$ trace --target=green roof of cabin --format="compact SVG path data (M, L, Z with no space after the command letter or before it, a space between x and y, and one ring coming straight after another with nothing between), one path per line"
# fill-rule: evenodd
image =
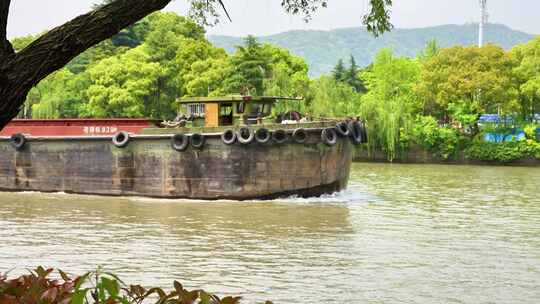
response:
M188 97L179 99L177 102L181 104L191 103L220 103L241 102L245 101L250 102L261 102L259 101L268 102L274 102L278 100L303 100L300 98L287 97L267 96L256 96L258 97L234 95L236 96L211 97Z

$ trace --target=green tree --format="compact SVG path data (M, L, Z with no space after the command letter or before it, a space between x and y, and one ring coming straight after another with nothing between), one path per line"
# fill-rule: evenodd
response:
M273 69L271 78L265 79L265 95L272 96L285 96L300 97L308 95L310 80L307 74L302 72L290 73L290 71L285 65L276 65Z
M39 36L29 35L28 35L26 36L14 38L11 42L13 47L15 51L20 51L25 48Z
M168 12L166 13L155 13L147 17L149 25L149 31L145 38L145 47L152 60L156 62L170 61L175 58L176 53L180 45L180 40L183 38L189 38L197 40L204 40L205 32L204 28L200 27L192 21L173 12Z
M39 84L34 90L34 94L29 94L36 96L39 102L32 105L32 114L33 118L44 119L56 119L61 117L61 108L64 102L64 97L66 97L66 91L67 83L72 74L72 73L65 69L63 69L51 75L44 81Z
M538 37L528 43L514 47L510 52L510 56L514 62L514 66L513 73L516 79L519 90L519 100L520 114L524 120L532 121L534 115L540 111L540 38Z
M441 49L437 40L433 39L427 43L426 47L419 55L420 60L427 60L432 58L439 54L439 53Z
M302 97L307 95L310 81L308 74L308 66L304 59L293 55L289 51L285 49L268 44L264 44L263 48L266 55L270 60L270 72L264 80L264 85L265 95ZM304 108L302 103L294 101L294 102L283 101L277 109L281 112L291 111L293 110L302 112Z
M264 90L263 86L264 80L271 72L271 62L267 55L262 45L252 36L248 36L245 40L244 46L238 46L236 52L231 58L231 63L234 68L234 71L226 81L226 90L231 93L235 93L239 92L244 93L248 93L252 95L258 95L262 94Z
M188 73L185 74L183 78L185 82L185 96L190 96L194 97L203 96L218 96L226 94L221 81L228 76L233 69L226 55L221 57L203 59L193 63Z
M91 84L88 88L87 93L89 102L84 109L83 115L87 117L128 117L132 118L141 117L161 118L161 105L156 102L156 84L162 76L163 70L158 63L151 62L150 57L144 51L142 47L138 47L129 51L124 54L105 59L90 68L88 72L90 74Z
M204 29L190 21L173 13L155 13L141 21L147 28L144 35L139 38L142 43L137 49L139 53L143 52L145 60L142 64L153 63L160 68L159 78L149 81L153 85L151 94L149 93L143 99L149 110L144 112L154 118L168 118L174 116L175 112L174 102L185 90L181 76L189 72L188 68L194 61L208 58L210 56L226 56L224 50L219 50L207 42L204 37ZM127 46L116 46L112 38L88 50L73 60L66 68L84 82L77 82L73 84L86 95L91 85L90 96L94 99L90 104L85 95L74 98L68 98L70 103L63 102L61 108L66 110L56 114L60 117L78 115L90 116L94 113L100 117L107 115L97 110L95 106L99 90L96 90L96 80L106 74L103 63L98 69L93 67L108 59L107 63L116 62L131 64L131 56L122 56L134 48ZM37 104L35 114L46 113L38 109L48 109L57 108L58 102L52 103L47 99L41 98L32 91L26 104L30 105ZM116 111L113 115L120 115L130 117L140 115L130 110L125 112ZM207 49L206 54L202 57L193 56L198 52L194 52L199 45ZM68 97L59 91L54 91L63 97ZM90 76L88 70L92 70L92 82ZM151 72L147 75L155 76ZM122 83L115 86L122 87ZM27 114L32 111L23 111ZM120 78L116 78L121 82Z
M351 54L350 59L350 66L346 73L346 79L348 84L356 90L356 92L363 93L367 92L364 84L360 78L359 74L360 70L356 62L355 58Z
M182 93L182 84L179 83L180 67L177 60L177 55L183 47L188 47L194 41L204 41L205 30L192 21L173 13L155 13L147 17L150 29L143 44L141 45L148 56L150 62L158 64L161 70L159 77L155 83L153 100L152 104L155 105L153 118L168 118L174 116L174 102Z
M114 46L119 47L128 47L133 48L143 43L146 35L149 31L149 27L148 16L146 18L122 30L117 34L110 38L110 40ZM116 0L104 0L99 3L92 5L92 9L96 10L101 8L114 2Z
M332 76L335 81L351 86L356 92L361 93L365 93L366 89L364 84L360 76L360 69L357 64L355 58L351 55L349 59L349 66L350 67L346 68L343 60L339 59L337 63L332 72Z
M302 95L301 90L293 90L293 88L298 89L305 83L308 77L308 66L304 59L292 55L288 50L268 44L261 44L252 36L248 36L245 40L244 46L238 46L236 51L230 59L230 64L232 68L231 73L224 81L223 87L225 92L232 94L242 93L254 95L270 94Z
M340 82L345 82L346 80L346 71L344 63L342 59L339 59L337 63L332 72L332 75L335 81Z
M393 160L400 150L400 145L404 138L409 133L415 117L421 111L421 105L413 90L413 86L419 80L420 70L418 62L409 58L395 57L390 49L384 49L378 54L372 67L361 75L368 90L362 97L362 103L360 109L360 115L365 121L369 130L369 149L376 149L380 148L387 153L389 160Z
M310 86L311 82L307 74L299 72L291 74L288 68L287 68L282 64L274 67L271 78L265 79L265 95L272 96L279 96L309 98L310 94ZM305 114L307 110L305 100L300 101L280 100L274 107L274 113L284 113L292 111L297 111Z
M278 66L282 69L286 69L287 73L292 75L298 73L307 75L308 73L309 67L305 60L301 57L295 56L291 54L289 50L276 46L269 44L264 44L262 45L264 56L270 59L270 75Z
M360 95L350 86L345 83L336 81L333 77L324 76L314 81L313 81L310 87L312 96L310 101L309 101L311 114L312 114L316 117L325 117L338 118L356 116L359 114L360 106Z
M213 80L216 75L222 75L221 81L227 77L231 72L228 56L224 50L215 47L206 40L197 40L190 38L183 38L180 42L181 47L177 50L174 62L177 71L174 77L175 87L179 96L206 96L212 91L217 90L221 92L223 87L221 83L215 83ZM204 90L200 88L203 83L207 83ZM205 69L217 69L216 71L206 70ZM204 80L196 78L203 78L210 77ZM226 74L221 74L226 70Z
M79 117L81 107L84 103L86 99L85 93L89 83L88 74L84 73L78 74L73 74L67 69L64 69L52 74L31 90L28 96L21 115L22 118L52 119L59 118L74 118Z
M67 64L66 68L72 73L77 74L85 72L90 65L98 62L103 59L108 58L112 56L119 55L129 50L129 47L118 47L113 44L112 40L109 39L104 41L82 53Z
M482 113L510 113L515 111L515 103L517 92L513 79L512 70L513 64L507 53L500 47L493 45L488 45L482 48L458 46L442 50L436 55L422 62L421 78L416 90L419 96L425 103L425 112L433 115L447 122L452 118L449 109L450 105L458 106L461 110L470 109L469 115L478 116Z

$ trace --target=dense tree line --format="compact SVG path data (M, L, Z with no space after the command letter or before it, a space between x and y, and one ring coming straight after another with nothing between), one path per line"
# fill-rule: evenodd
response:
M64 68L48 77L30 92L20 116L38 118L86 117L149 117L159 119L169 119L175 115L175 99L186 96L215 96L232 94L273 95L304 97L304 102L285 102L276 107L278 112L297 110L315 117L361 117L370 129L369 149L383 149L391 160L414 143L448 158L458 147L463 138L473 139L480 131L477 121L482 113L494 113L511 117L523 126L534 121L535 113L540 112L540 38L507 51L495 45L488 45L482 48L457 46L441 50L434 40L415 58L397 56L389 49L381 50L372 64L366 67L359 67L352 55L347 61L338 60L332 74L314 79L308 79L308 67L304 60L291 54L286 50L272 45L259 43L254 37L247 37L232 55L206 41L204 29L189 19L170 13L155 13L78 56ZM22 49L36 37L23 37L13 41L14 49Z
M316 116L345 117L359 117L365 121L370 131L368 148L372 150L383 150L391 160L414 145L433 152L444 159L449 158L481 139L484 132L514 133L518 130L535 130L538 124L538 115L540 109L540 37L507 51L496 45L488 45L482 48L458 46L440 49L436 41L431 41L416 58L395 56L391 49L382 49L370 66L358 69L352 56L348 64L342 60L338 61L331 75L312 80L305 96L306 109ZM528 131L528 141L522 142L528 146L519 148L533 155L540 155L540 146L532 131ZM498 114L501 118L498 124L484 125L482 131L478 122L482 114ZM497 154L497 150L488 153Z
M212 96L242 93L256 95L267 93L283 95L295 95L296 88L309 81L307 74L308 68L303 59L293 56L286 50L271 45L258 43L253 37L246 38L245 45L239 46L235 54L229 55L222 49L216 48L206 40L204 29L188 19L173 13L155 13L110 39L103 42L78 56L64 68L48 77L30 91L21 116L29 118L108 117L149 117L164 120L175 116L175 102L179 97L192 96ZM15 48L23 48L35 37L25 37L13 40Z
M362 73L360 77L366 83L367 93L360 97L358 112L371 128L370 149L383 149L391 160L400 152L407 149L412 145L418 145L437 154L444 159L481 139L482 134L478 122L482 114L499 114L501 118L500 123L483 127L486 132L512 133L517 129L536 129L537 119L534 114L540 112L540 102L538 89L540 38L536 39L507 51L496 45L488 45L482 48L457 46L440 50L435 42L429 43L425 51L416 58L395 57L391 50L382 50L371 67ZM531 132L528 136L531 141L527 142L533 154L540 153L540 146Z
M164 8L172 0L105 0L102 4L98 5L90 12L79 16L45 33L18 51L13 46L7 36L7 23L10 13L11 0L1 0L0 5L0 129L4 128L21 110L31 89L52 73L61 69L73 59L90 48L131 26L150 14ZM223 11L230 21L231 19L222 0L186 0L191 5L190 16L202 25L209 25L216 24L220 19L220 13ZM363 21L369 30L376 36L392 28L389 18L389 11L393 0L370 0L371 10L364 17ZM318 8L327 6L328 0L284 0L280 2L284 10L292 14L302 14L307 21Z

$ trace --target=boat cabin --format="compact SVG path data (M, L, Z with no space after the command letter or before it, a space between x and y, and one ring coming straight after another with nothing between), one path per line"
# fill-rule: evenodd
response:
M262 124L264 120L268 120L272 113L272 109L276 102L280 100L301 100L296 98L277 97L263 96L259 97L245 96L231 96L227 97L211 97L183 98L178 101L178 111L179 117L183 117L192 122L192 126L197 127L219 127L224 126L247 125Z

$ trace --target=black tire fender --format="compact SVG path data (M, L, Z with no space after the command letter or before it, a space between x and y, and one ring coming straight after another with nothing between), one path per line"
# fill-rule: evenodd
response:
M252 129L245 127L243 127L239 129L237 133L237 137L238 141L242 144L248 144L254 141L255 135L254 131Z
M23 149L27 141L26 137L22 134L19 133L17 134L12 135L9 141L11 145L15 150L19 151Z
M171 138L171 147L175 150L181 152L186 150L189 144L189 140L188 136L182 133L174 134Z
M287 140L287 133L283 130L280 129L273 132L272 133L272 138L274 142L278 144L282 144L286 142Z
M301 144L305 143L307 141L308 135L306 130L301 128L298 128L293 131L292 137L295 142Z
M337 132L338 135L342 137L346 137L350 135L351 133L351 131L347 123L342 121L337 124L335 128Z
M367 129L364 123L361 123L361 129L362 139L362 143L364 144L368 142L368 138Z
M364 139L363 137L362 126L358 121L350 121L348 125L351 132L350 131L350 136L354 144L360 144L366 141Z
M190 142L192 147L196 149L200 149L204 147L205 143L205 139L206 140L204 135L200 133L195 133L190 136Z
M272 137L272 135L270 131L268 129L264 128L259 128L255 133L255 138L257 142L263 144L269 142Z
M225 143L227 145L231 145L235 143L237 139L237 135L235 131L233 130L226 130L226 131L222 133L221 138L224 144Z
M119 148L123 148L127 146L128 145L130 140L130 134L124 131L121 131L117 133L112 137L112 141L115 146Z
M321 133L321 140L328 146L332 146L336 145L338 136L336 130L331 128L326 128L328 129L323 129Z

